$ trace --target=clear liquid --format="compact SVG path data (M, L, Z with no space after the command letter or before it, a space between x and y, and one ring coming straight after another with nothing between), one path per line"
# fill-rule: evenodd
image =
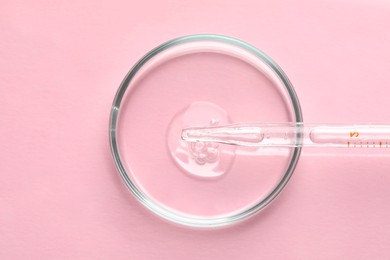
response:
M182 168L184 173L188 173L192 176L212 179L221 176L228 171L234 159L234 153L235 147L227 145L210 142L187 142L181 139L181 132L184 127L195 126L216 126L220 124L225 124L230 122L227 112L218 106L209 102L194 102L186 108L175 115L168 128L167 137L167 145L172 157L178 165Z

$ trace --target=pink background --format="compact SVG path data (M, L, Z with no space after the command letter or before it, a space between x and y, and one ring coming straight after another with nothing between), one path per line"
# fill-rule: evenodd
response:
M390 257L390 166L389 153L379 156L365 156L361 153L335 154L306 150L290 183L278 199L267 209L247 222L226 229L203 231L178 227L160 220L142 207L123 185L112 163L108 142L108 120L111 103L119 84L131 66L145 53L162 42L181 35L206 32L230 35L244 40L258 47L274 58L287 74L298 92L306 122L390 122L388 107L390 100L389 82L390 54L390 4L383 1L175 1L158 1L1 1L0 6L0 145L0 259L236 259L384 259Z

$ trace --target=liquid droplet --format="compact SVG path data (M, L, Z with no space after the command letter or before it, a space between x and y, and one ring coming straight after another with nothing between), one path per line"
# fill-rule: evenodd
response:
M195 102L175 115L168 128L167 137L167 142L168 148L172 157L179 167L192 176L208 178L214 178L222 175L228 171L233 161L235 146L226 145L209 142L186 142L181 139L181 132L183 128L192 127L217 126L219 124L227 124L231 123L227 113L221 107L209 102Z

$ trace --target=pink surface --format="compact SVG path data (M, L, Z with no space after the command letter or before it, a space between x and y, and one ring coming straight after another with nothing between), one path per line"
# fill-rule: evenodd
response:
M298 93L306 122L390 122L388 107L390 96L388 79L390 63L390 4L380 1L228 1L166 1L154 2L106 1L63 2L43 1L12 1L0 3L0 29L2 37L0 43L0 130L1 157L0 170L0 259L7 259L184 259L245 259L262 258L285 259L384 259L390 256L390 163L389 156L380 157L339 154L335 156L309 151L305 152L292 179L283 193L269 208L245 223L227 229L202 231L178 227L162 221L147 211L131 196L118 177L110 156L107 134L109 111L114 94L126 72L143 54L162 42L180 35L207 32L231 35L249 42L273 57L288 75Z

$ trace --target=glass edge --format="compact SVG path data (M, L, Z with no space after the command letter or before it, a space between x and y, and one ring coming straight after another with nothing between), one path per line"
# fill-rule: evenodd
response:
M159 53L170 47L184 43L195 41L209 40L218 41L241 47L251 52L267 63L282 81L289 94L290 99L294 108L296 122L303 122L302 113L299 101L295 91L292 85L283 71L273 60L260 50L245 42L235 38L227 36L215 34L195 34L176 38L160 45L149 52L140 59L129 71L122 82L115 96L111 109L109 124L109 140L111 152L117 171L127 187L132 193L144 206L157 215L164 219L175 223L181 225L198 228L211 228L229 226L243 221L258 213L269 205L277 197L287 184L293 173L299 160L301 151L301 147L296 147L291 158L290 163L283 177L279 183L267 197L254 206L244 211L234 215L226 217L203 219L180 216L161 207L152 202L140 191L136 187L127 174L122 162L117 145L116 130L118 119L118 114L122 99L133 77L145 63ZM300 135L296 139L301 140Z

